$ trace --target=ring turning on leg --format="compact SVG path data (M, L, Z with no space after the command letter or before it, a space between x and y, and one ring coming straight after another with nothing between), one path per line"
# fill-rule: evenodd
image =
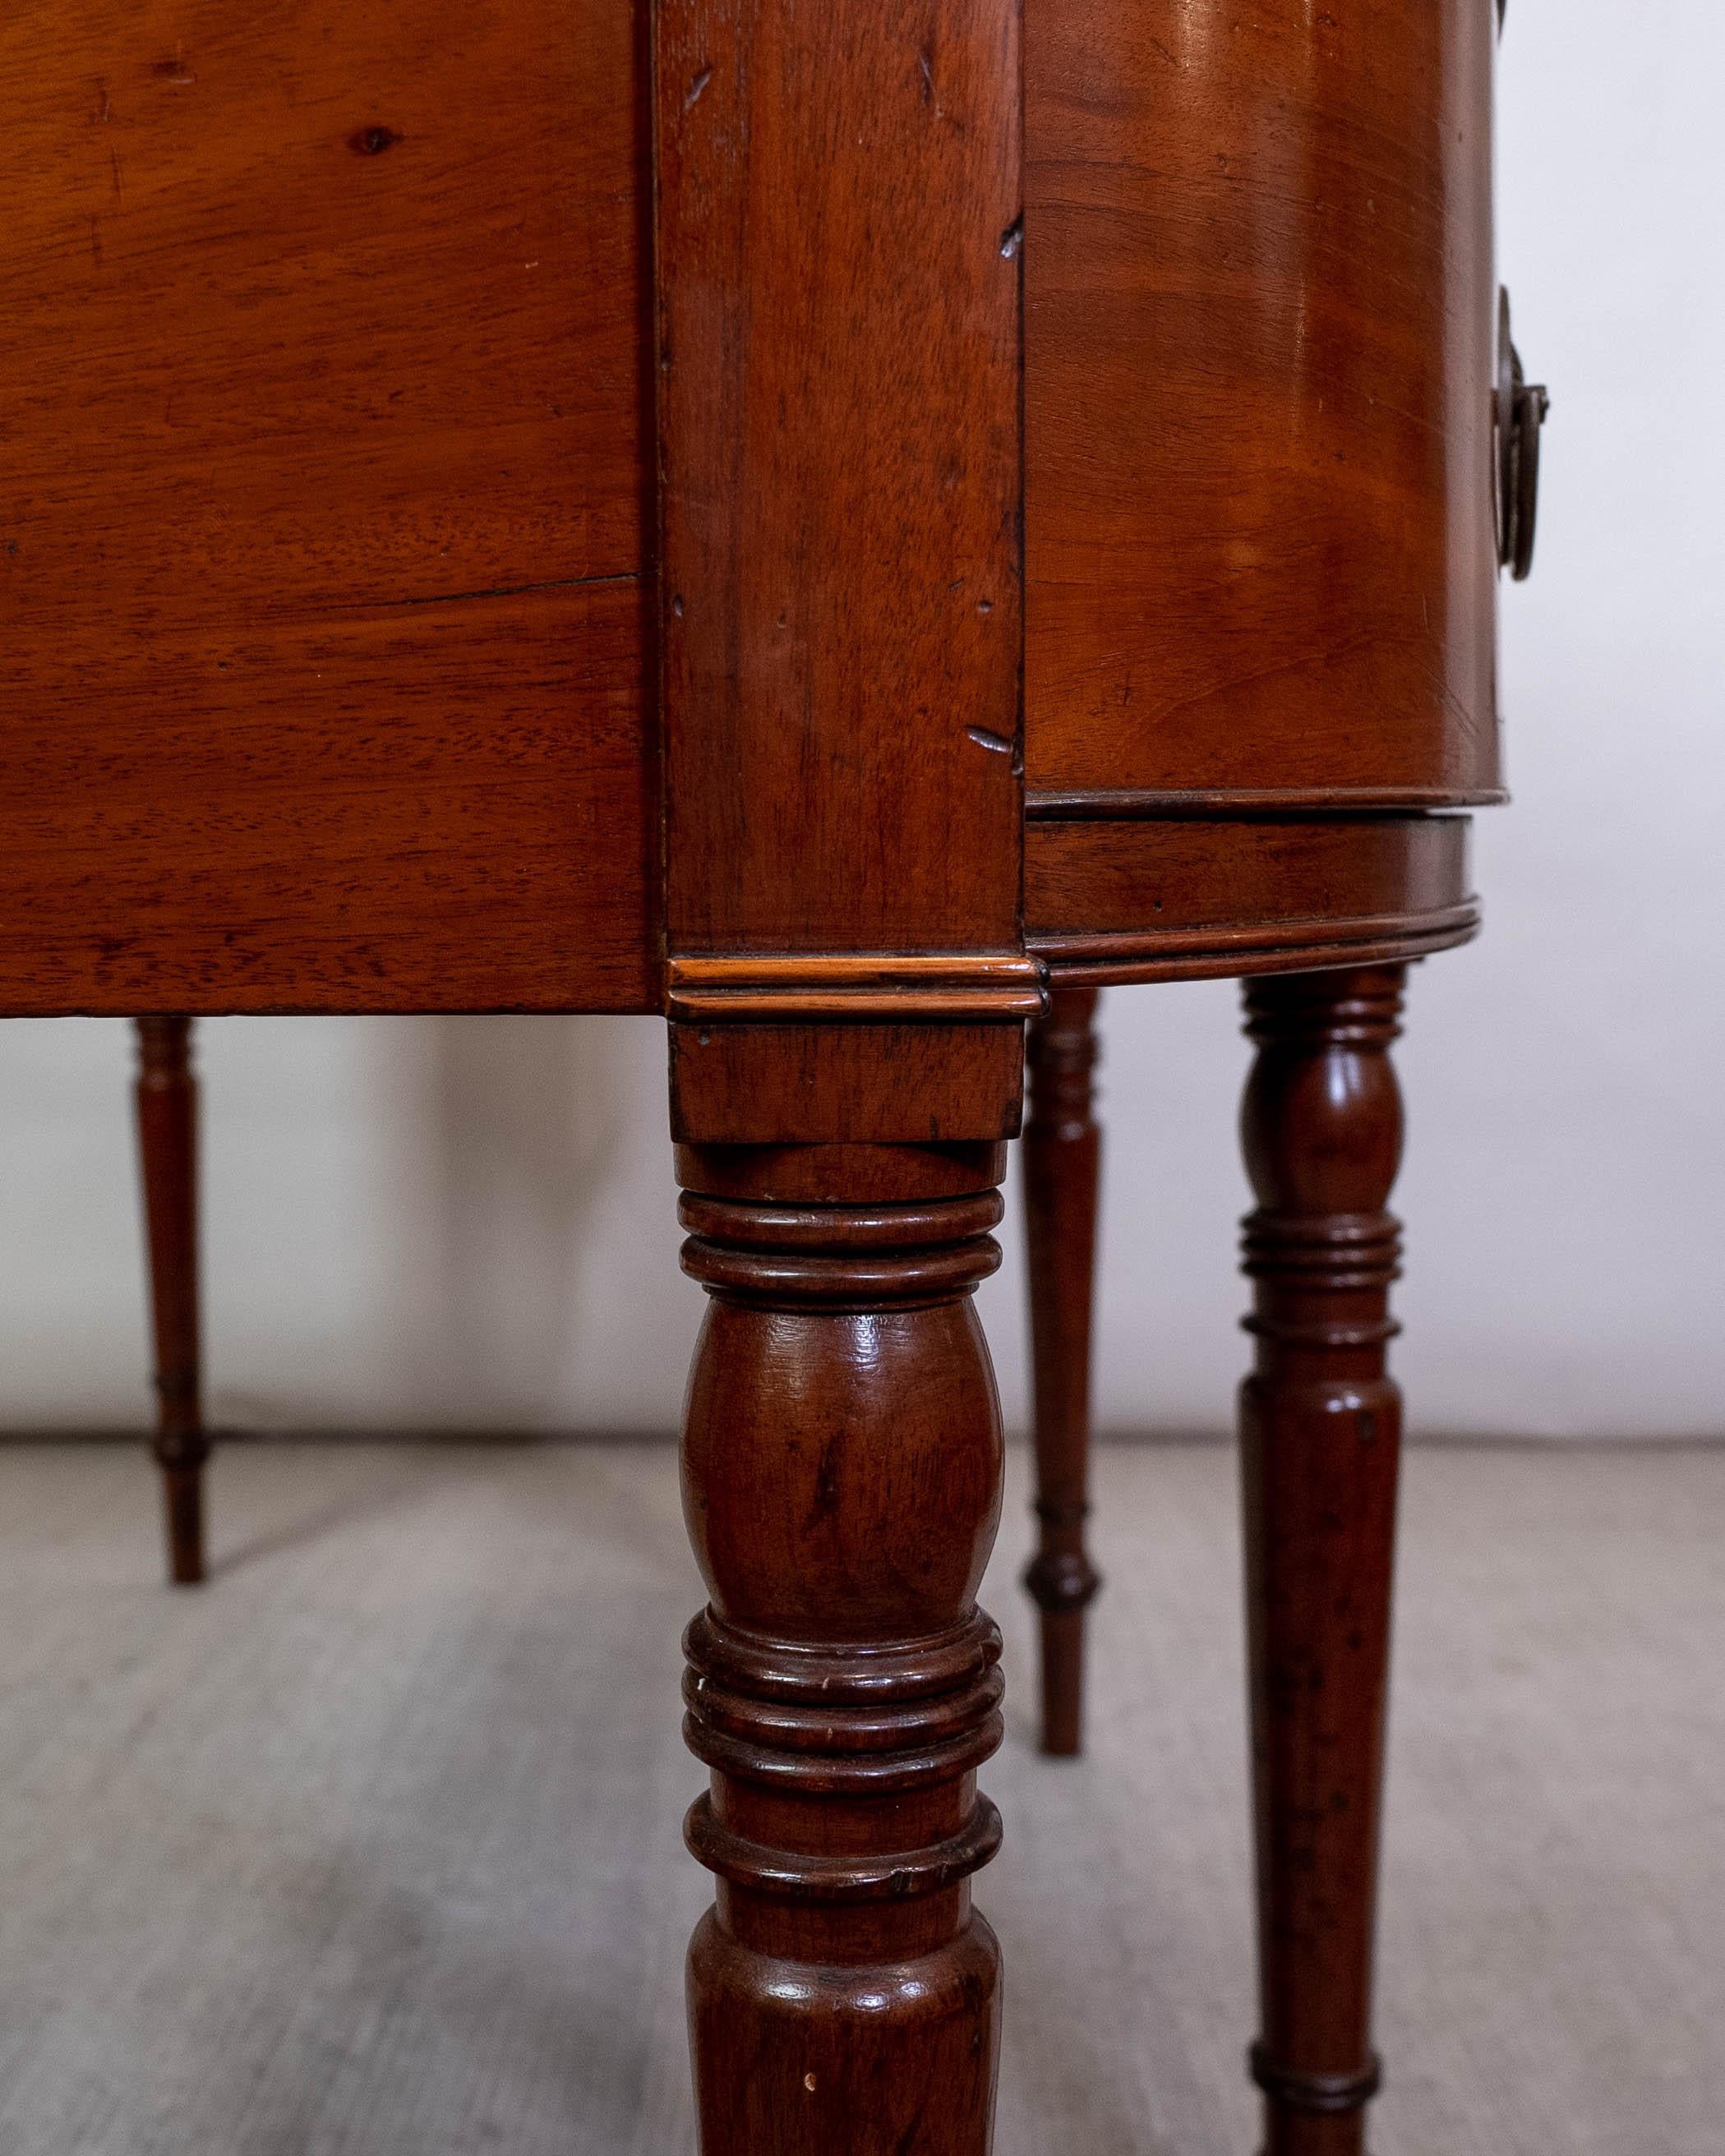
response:
M1248 1032L1258 1049L1242 1111L1243 1147L1259 1206L1245 1224L1244 1268L1255 1284L1255 1366L1240 1401L1259 1902L1262 2032L1250 2063L1266 2098L1267 2156L1359 2156L1379 2070L1370 2045L1371 1970L1400 1411L1399 1394L1385 1373L1389 1288L1399 1268L1399 1226L1385 1208L1400 1157L1402 1110L1389 1050L1399 1031L1403 970L1391 966L1268 979L1247 987Z
M988 2146L998 2039L998 1948L970 1904L968 1879L999 1845L999 1815L975 1787L976 1770L1001 1741L999 1636L973 1598L999 1517L1000 1460L999 1404L971 1293L997 1264L998 1149L983 1146L973 1191L906 1199L903 1153L874 1196L864 1148L838 1148L819 1203L775 1196L784 1150L762 1153L759 1194L740 1198L735 1154L712 1178L727 1194L685 1192L684 1265L712 1296L689 1389L684 1442L685 1510L711 1600L687 1632L686 1736L712 1778L686 1821L690 1848L717 1877L716 1902L691 1947L691 2005L703 2156L983 2156ZM701 1152L680 1155L685 1182L702 1178Z
M1048 1017L1030 1025L1029 1045L1029 1111L1022 1143L1032 1348L1038 1547L1024 1576L1024 1585L1041 1614L1043 1750L1054 1756L1075 1756L1081 1748L1086 1612L1101 1584L1086 1545L1089 1471L1091 1340L1101 1140L1094 1115L1092 1073L1099 1055L1094 1025L1096 990L1055 989Z

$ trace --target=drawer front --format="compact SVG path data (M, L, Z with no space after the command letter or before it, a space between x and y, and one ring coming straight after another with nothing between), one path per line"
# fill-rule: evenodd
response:
M1027 832L1025 882L1026 942L1061 980L1096 983L1221 977L1413 959L1470 940L1480 921L1468 870L1468 818L1450 814L1270 814L1037 821Z
M1031 0L1027 11L1027 775L1033 798L1106 791L1424 804L1489 800L1500 786L1496 704L1491 110L1495 0Z

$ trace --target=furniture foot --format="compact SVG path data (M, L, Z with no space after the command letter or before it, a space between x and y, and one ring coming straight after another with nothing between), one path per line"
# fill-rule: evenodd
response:
M139 1059L136 1096L155 1351L157 1430L153 1450L162 1471L169 1577L175 1584L197 1584L205 1578L203 1468L211 1450L202 1418L198 1267L197 1087L191 1057L192 1021L183 1015L142 1016L136 1021Z
M1256 1367L1240 1398L1258 1886L1262 2028L1250 2067L1266 2098L1266 2156L1359 2156L1378 2068L1370 2046L1371 1971L1400 1412L1399 1393L1385 1375L1389 1287L1398 1270L1399 1225L1385 1209L1400 1155L1403 1116L1389 1047L1398 1034L1404 968L1386 966L1266 979L1246 987L1247 1032L1258 1048L1241 1114L1245 1157L1259 1206L1244 1224L1244 1268L1255 1284Z
M974 1778L1000 1739L999 1634L973 1599L999 1520L1002 1436L993 1378L971 1294L998 1264L999 1147L682 1147L684 1266L712 1296L687 1394L683 1455L685 1514L711 1600L687 1632L686 1737L712 1778L686 1821L690 1848L717 1876L716 1906L695 1933L689 1969L692 2041L703 2156L983 2156L989 2147L998 2044L999 1947L970 1904L969 1876L994 1853L999 1820Z
M1049 1014L1029 1028L1028 1110L1022 1147L1032 1351L1038 1549L1024 1574L1024 1585L1040 1612L1043 1751L1052 1756L1075 1756L1081 1750L1085 1614L1101 1584L1086 1548L1089 1468L1091 1340L1101 1136L1092 1112L1096 990L1056 988L1051 994Z

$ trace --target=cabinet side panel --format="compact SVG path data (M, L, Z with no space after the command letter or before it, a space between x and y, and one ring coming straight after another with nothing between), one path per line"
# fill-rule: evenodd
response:
M1027 13L1027 763L1031 794L1113 789L1431 801L1488 798L1500 784L1496 714L1491 187L1493 0L1031 0Z
M629 9L603 0L536 0L457 10L418 0L375 8L302 0L236 8L200 0L23 0L0 20L0 59L17 86L0 145L0 378L7 383L0 448L0 1009L645 1007L655 1000L652 786L642 683L644 74Z
M628 579L601 584L246 631L224 641L211 623L166 625L146 654L150 710L119 725L95 689L69 695L31 681L32 726L0 726L0 1010L18 1013L648 1009L660 992L646 935L652 879L642 754L640 593Z

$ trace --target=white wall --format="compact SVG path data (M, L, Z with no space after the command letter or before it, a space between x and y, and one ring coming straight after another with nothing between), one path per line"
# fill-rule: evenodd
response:
M1505 593L1505 667L1515 807L1480 818L1476 872L1489 908L1485 940L1415 973L1404 1067L1413 1141L1398 1203L1411 1229L1399 1368L1426 1429L1569 1435L1725 1433L1724 892L1719 865L1725 775L1725 400L1722 397L1725 10L1680 0L1648 23L1602 0L1512 0L1502 68L1501 255L1524 357L1553 389L1535 578ZM243 1425L669 1428L701 1298L676 1273L660 1027L649 1020L229 1021L204 1026L210 1358L218 1414ZM1213 1427L1224 1420L1242 1355L1232 1244L1243 1198L1231 1129L1244 1055L1228 986L1119 992L1106 1004L1109 1129L1099 1411L1114 1426ZM145 1358L122 1025L18 1023L0 1029L0 1429L141 1423ZM1021 1341L1016 1264L984 1296L1010 1415L1022 1417Z

